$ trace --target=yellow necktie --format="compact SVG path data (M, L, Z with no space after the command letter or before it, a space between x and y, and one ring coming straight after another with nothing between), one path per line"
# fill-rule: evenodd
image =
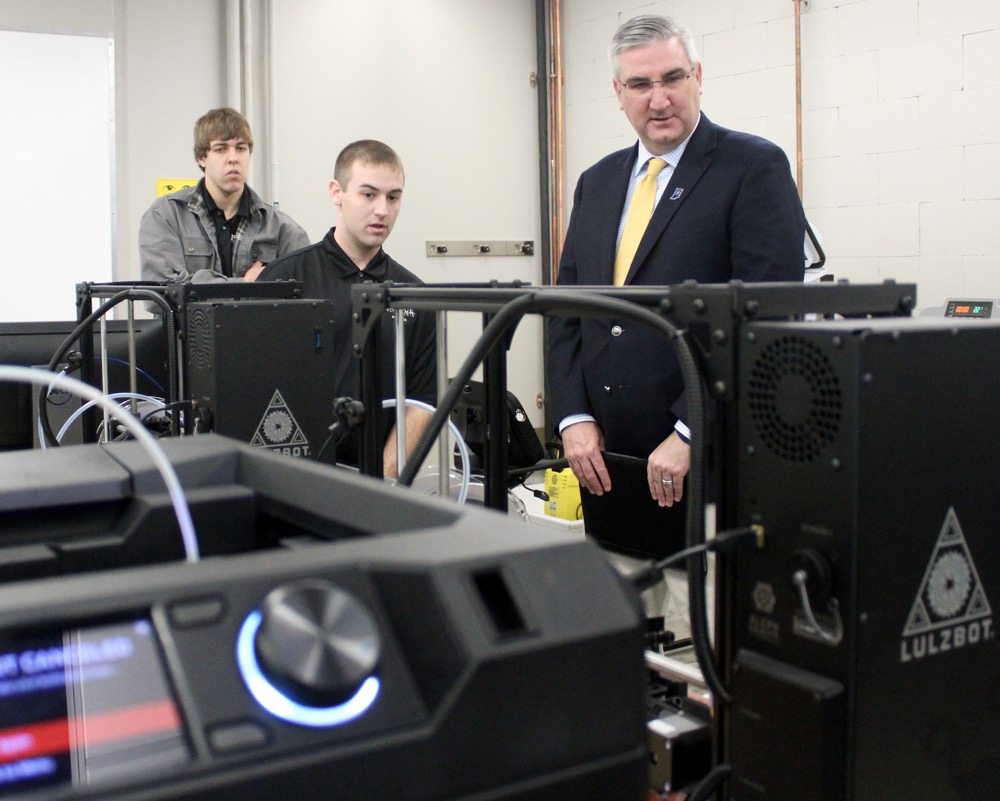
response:
M639 244L653 212L656 194L658 173L668 164L663 158L653 158L648 162L646 175L637 183L631 200L615 262L613 282L615 286L623 286Z

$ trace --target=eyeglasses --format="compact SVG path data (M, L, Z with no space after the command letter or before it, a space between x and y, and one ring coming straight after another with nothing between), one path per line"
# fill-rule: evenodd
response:
M667 74L660 80L651 80L643 78L631 78L621 84L630 94L639 97L645 97L651 95L655 84L659 84L662 89L669 93L677 90L696 72L696 65L691 71L686 73L680 70Z

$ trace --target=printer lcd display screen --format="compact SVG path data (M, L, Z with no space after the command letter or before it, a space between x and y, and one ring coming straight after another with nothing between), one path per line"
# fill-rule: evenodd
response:
M133 780L154 771L187 762L191 757L179 710L169 686L154 631L148 619L142 618L23 637L0 639L0 796L23 792L32 788L65 784L84 786Z

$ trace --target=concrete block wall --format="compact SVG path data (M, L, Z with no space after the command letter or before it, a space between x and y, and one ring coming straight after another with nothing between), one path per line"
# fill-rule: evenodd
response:
M1000 4L993 0L810 0L801 6L803 200L809 219L823 240L830 273L857 284L892 279L918 283L918 307L934 307L955 296L1000 298ZM563 0L567 203L580 172L605 153L634 142L634 135L615 100L605 52L617 24L638 12L672 15L693 29L704 66L703 110L717 123L763 135L785 148L794 173L796 164L794 3L790 0L671 0L625 3L620 0Z

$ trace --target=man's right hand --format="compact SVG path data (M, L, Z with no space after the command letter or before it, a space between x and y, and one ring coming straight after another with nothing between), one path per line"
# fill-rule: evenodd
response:
M611 490L611 483L609 474L603 458L604 442L603 434L595 422L585 421L566 427L561 434L564 452L570 467L582 486L595 495L600 495Z

